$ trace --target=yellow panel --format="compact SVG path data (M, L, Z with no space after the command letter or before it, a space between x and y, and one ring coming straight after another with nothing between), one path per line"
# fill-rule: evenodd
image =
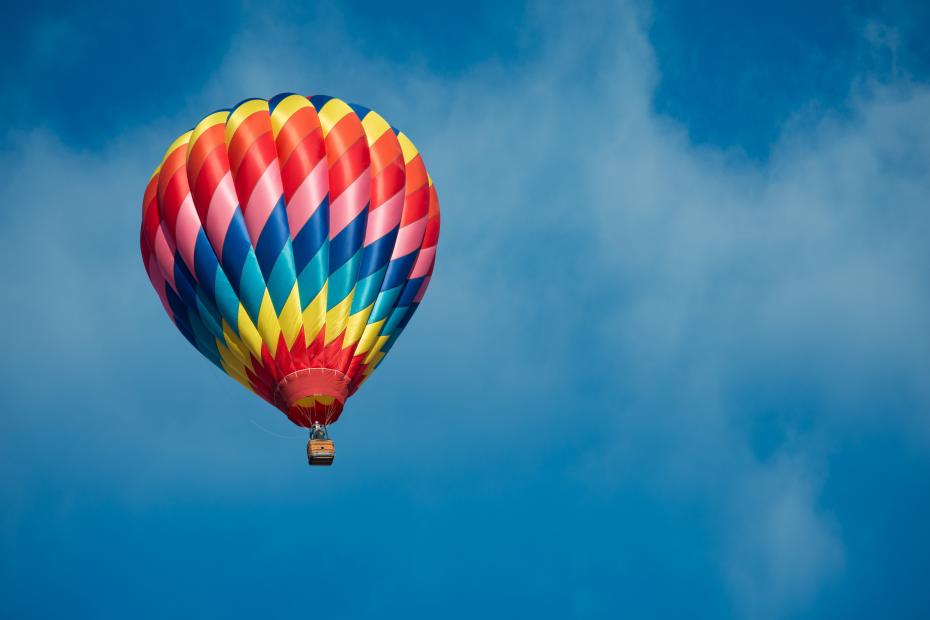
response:
M335 98L328 100L318 112L320 119L324 137L328 134L335 125L345 116L353 112L349 106L344 101Z
M317 337L320 331L325 326L326 313L325 309L327 297L328 283L325 281L321 290L303 312L303 321L305 332L306 343L308 347Z
M371 350L365 359L365 364L371 364L373 359L374 359L380 354L380 350L389 339L389 336L385 335L386 336L380 336L377 340L374 347Z
M366 376L370 375L385 357L385 353L379 351L374 357L370 363L364 368L363 374Z
M296 282L285 303L281 313L278 318L280 326L283 331L285 339L288 349L290 349L296 339L302 324L298 287Z
M418 154L418 151L408 137L402 132L398 134L398 140L401 146L405 162L405 164L409 164Z
M255 391L253 387L246 377L237 376L233 375L229 375L244 387L250 391L250 392L255 393Z
M346 298L326 313L326 329L325 344L328 344L337 338L345 330L354 294L355 289L353 289Z
M382 319L382 320L365 326L364 331L354 354L359 355L368 352L374 344L377 337L380 333L386 320L387 319Z
M173 151L183 145L187 144L193 131L188 131L183 134L176 139L167 149L163 158L163 162Z
M238 362L244 366L251 368L249 361L249 354L243 343L235 333L227 321L223 318L221 322L225 345Z
M244 120L249 116L255 113L263 110L268 112L268 105L267 101L259 99L254 99L242 103L228 118L226 123L225 138L227 144L229 144L235 131Z
M224 370L227 370L227 374L231 375L241 367L241 363L235 358L230 350L223 344L221 340L214 338L218 352L219 352Z
M236 361L232 359L230 354L217 340L217 347L221 357L220 362L223 369L227 374L249 390L255 392L242 368Z
M276 349L281 331L280 325L267 289L266 288L260 307L258 321L258 329L273 358L276 354Z
M345 336L343 342L343 348L353 345L360 339L366 326L368 318L373 308L374 302L367 307L350 316L347 324Z
M362 120L362 124L365 131L369 146L373 145L384 133L391 130L390 125L381 116L371 110Z
M229 115L229 111L220 111L209 115L202 119L193 130L190 139L191 146L201 137L201 135L214 126L225 123Z
M301 108L313 107L305 97L298 95L290 95L279 102L275 108L271 115L271 120L274 136L277 137L281 129L290 117Z
M261 351L262 339L254 324L240 302L238 313L238 329L240 337L250 352L256 359L261 360Z

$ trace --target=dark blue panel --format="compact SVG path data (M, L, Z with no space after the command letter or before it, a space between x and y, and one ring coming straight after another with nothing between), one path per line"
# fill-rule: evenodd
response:
M357 253L363 242L367 221L367 207L344 229L330 243L330 274L334 273L351 258Z
M359 279L369 276L385 266L388 262L395 245L399 229L399 226L393 229L380 239L368 246L364 248L359 271Z
M179 329L191 340L193 337L188 315L188 308L182 300L174 291L170 286L166 286L166 298ZM186 333L183 331L186 329Z
M241 293L239 287L246 258L251 248L251 244L241 212L237 209L232 219L223 244L222 259L223 268L237 293Z
M213 249L202 230L198 234L195 246L194 258L195 262L195 269L198 281L204 284L204 288L212 289L219 266Z
M416 310L420 303L411 303L403 319L399 322L394 334L398 334L406 327Z
M309 100L317 110L320 110L327 102L333 98L333 97L325 95L315 95L311 97L310 96Z
M284 204L283 195L273 209L259 237L256 249L256 255L260 268L267 282L270 278L271 272L289 238L289 229Z
M329 215L329 207L328 198L324 198L323 203L299 231L292 244L297 274L300 273L309 262L317 253L328 237Z
M364 107L357 104L350 103L349 107L355 112L359 119L363 119L370 111L370 109Z
M185 304L192 309L197 309L196 296L196 287L191 274L184 264L180 256L175 252L174 269L174 280L178 293Z
M421 277L409 280L405 286L401 295L397 303L397 307L409 306L419 290L424 278Z
M411 270L418 255L418 250L403 257L390 261L382 288L382 290L388 290L403 285L407 278Z

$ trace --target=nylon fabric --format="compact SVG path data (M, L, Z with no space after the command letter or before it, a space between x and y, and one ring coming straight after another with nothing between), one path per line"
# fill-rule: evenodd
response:
M184 337L205 357L245 387L284 412L296 424L307 427L337 421L347 400L380 364L420 304L433 272L439 228L439 202L421 156L411 141L374 111L331 97L284 93L268 99L250 99L209 115L171 144L147 185L143 200L140 246L145 270L167 314Z

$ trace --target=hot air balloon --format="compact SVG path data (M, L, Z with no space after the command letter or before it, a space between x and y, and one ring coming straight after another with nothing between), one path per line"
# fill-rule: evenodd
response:
M170 145L144 192L140 250L148 276L165 309L179 331L205 357L238 382L286 414L293 423L310 430L307 452L310 465L331 465L335 450L326 428L339 419L346 401L383 360L420 304L433 274L440 220L438 197L419 153L410 139L373 111L332 97L282 94L269 99L247 99L231 109L211 113Z

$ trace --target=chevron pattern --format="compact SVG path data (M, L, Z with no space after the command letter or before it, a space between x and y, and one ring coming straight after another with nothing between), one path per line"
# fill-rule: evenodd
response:
M382 361L420 303L433 272L439 228L439 202L423 161L414 144L374 111L330 97L284 94L268 99L248 99L229 109L210 114L172 143L149 182L144 195L140 243L144 267L161 302L179 331L197 350L234 379L283 411L296 425L331 424L340 416L346 400Z

